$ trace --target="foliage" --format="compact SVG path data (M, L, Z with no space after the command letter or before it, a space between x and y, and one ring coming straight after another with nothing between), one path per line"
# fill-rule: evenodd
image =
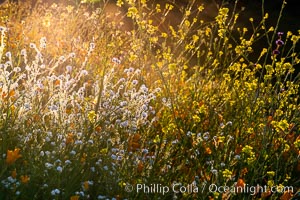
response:
M287 199L293 196L299 188L300 161L299 108L299 77L295 69L300 63L299 54L296 50L300 36L291 32L283 33L277 30L285 3L282 7L276 27L267 27L268 14L264 12L260 23L254 24L250 17L253 29L249 30L237 21L240 14L235 5L233 9L222 5L211 22L203 19L206 7L192 0L183 11L174 4L153 4L149 1L117 0L116 5L102 0L98 6L79 3L74 5L54 4L48 6L40 3L34 6L28 1L19 4L9 3L1 5L0 50L0 135L0 180L0 199L140 199L144 198L163 199L229 199L276 198ZM268 45L260 48L253 48L264 39ZM172 18L180 13L179 23L171 24ZM288 187L293 188L292 192L284 191ZM162 195L164 188L170 190ZM256 186L265 187L261 191ZM238 191L242 188L252 189Z

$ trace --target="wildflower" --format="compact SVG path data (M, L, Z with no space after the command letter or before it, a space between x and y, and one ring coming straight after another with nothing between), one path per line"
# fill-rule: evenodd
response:
M8 31L7 30L7 28L2 26L0 26L0 32Z
M20 149L19 148L15 148L14 151L10 150L7 150L7 154L6 163L9 165L13 164L15 161L21 157L22 157L19 152L20 152Z
M276 45L281 46L285 43L280 39L279 39L277 40L276 41Z
M241 179L238 179L238 180L235 186L236 186L236 193L241 193L244 187L245 187L245 183L243 179L239 178Z
M88 71L86 70L82 70L81 73L81 75L85 76L88 75Z
M278 37L284 36L283 35L284 33L283 32L279 32L277 33Z
M93 50L95 47L95 43L90 43L90 50Z
M231 178L232 174L232 172L230 170L226 169L222 172L224 178Z
M144 165L141 161L138 163L137 170L140 174L143 170L144 166Z
M112 153L111 158L114 160L118 159L117 158L117 156L113 154Z
M69 153L72 155L75 155L76 153L77 152L73 150Z
M120 126L126 128L128 125L128 121L127 120L125 121L120 123Z
M76 140L74 144L78 145L82 145L84 143L80 140Z
M76 54L72 52L72 53L69 54L70 59L71 58L75 58Z
M79 196L77 195L73 195L75 196L71 196L70 199L71 200L79 200Z
M10 175L7 179L7 181L11 183L15 183L16 181L16 179L11 176Z
M59 59L60 62L65 62L66 59L65 56L60 56Z
M5 56L9 58L11 58L11 52L6 52Z
M96 116L97 116L95 112L96 111L90 111L88 114L88 119L91 123L95 122Z
M119 59L114 57L113 59L112 57L112 62L116 64L121 64L121 60L119 60Z
M274 50L273 50L272 54L275 55L279 55L280 53L280 51L276 49Z
M65 163L67 165L72 163L70 160L66 160Z
M21 71L21 68L20 67L16 67L12 70L17 73Z
M137 80L133 80L132 83L133 85L137 85L138 83L138 81Z
M59 189L55 189L51 191L51 195L55 196L56 195L60 194L60 190Z
M57 171L61 173L62 171L63 170L61 166L58 166L56 169Z
M69 65L67 66L66 67L67 72L71 72L72 70L72 66Z
M205 148L205 153L209 155L212 154L212 150L208 147Z
M97 200L106 199L106 196L100 195L98 195L97 199L99 199Z
M84 190L88 190L89 188L89 182L87 181L86 180L83 184L83 186Z
M53 164L47 162L46 164L45 162L45 166L47 169L51 169L53 166Z
M203 139L207 141L209 138L209 132L205 132L203 135Z
M36 48L36 45L34 43L30 43L30 48Z
M26 184L29 182L30 178L30 177L26 175L21 175L23 176L20 176L21 183Z

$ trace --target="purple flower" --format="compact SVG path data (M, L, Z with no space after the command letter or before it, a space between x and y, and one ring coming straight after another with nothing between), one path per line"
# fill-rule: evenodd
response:
M281 46L285 43L280 39L279 39L277 40L276 41L276 45Z
M279 55L280 53L280 51L276 49L275 50L274 49L272 53L274 54L272 55Z
M283 35L284 33L283 32L279 32L277 33L278 37L284 36Z

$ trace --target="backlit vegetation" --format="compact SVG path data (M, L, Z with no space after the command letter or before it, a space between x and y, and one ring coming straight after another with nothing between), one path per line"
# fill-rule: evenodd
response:
M39 3L32 5L30 1L17 4L11 3L1 4L0 41L0 199L175 199L250 199L255 198L290 199L300 186L299 83L299 54L296 50L300 33L282 32L275 27L267 27L268 13L262 13L261 22L255 25L251 17L248 22L253 28L244 28L238 17L243 14L238 8L221 6L210 20L204 14L210 6L191 1L183 10L169 3L153 4L149 1L118 0L115 4L99 1L89 1L79 2L74 0L50 5ZM158 184L171 187L174 182L199 188L198 193L161 193L125 192L129 185L140 184ZM250 193L234 192L219 193L210 191L208 186L213 184L232 187L255 186L277 187L278 192L267 191ZM285 186L293 186L293 192L288 193L281 190ZM179 18L172 20L174 9L181 13ZM267 45L260 48L254 48L261 40ZM278 23L285 5L284 1Z

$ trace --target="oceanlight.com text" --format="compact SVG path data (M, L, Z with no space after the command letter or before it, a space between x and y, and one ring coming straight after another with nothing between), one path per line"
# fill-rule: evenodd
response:
M265 186L257 185L253 186L246 184L242 186L235 186L237 185L229 186L219 186L215 184L206 184L204 183L200 185L193 184L183 185L179 183L175 183L170 186L159 184L136 184L135 186L128 184L124 187L126 192L132 192L150 194L160 194L164 195L170 193L183 193L194 194L198 193L200 194L206 192L230 193L236 194L241 193L252 195L255 195L259 193L263 193L269 191L273 193L280 193L289 192L293 193L295 189L291 186L271 186L263 185Z

